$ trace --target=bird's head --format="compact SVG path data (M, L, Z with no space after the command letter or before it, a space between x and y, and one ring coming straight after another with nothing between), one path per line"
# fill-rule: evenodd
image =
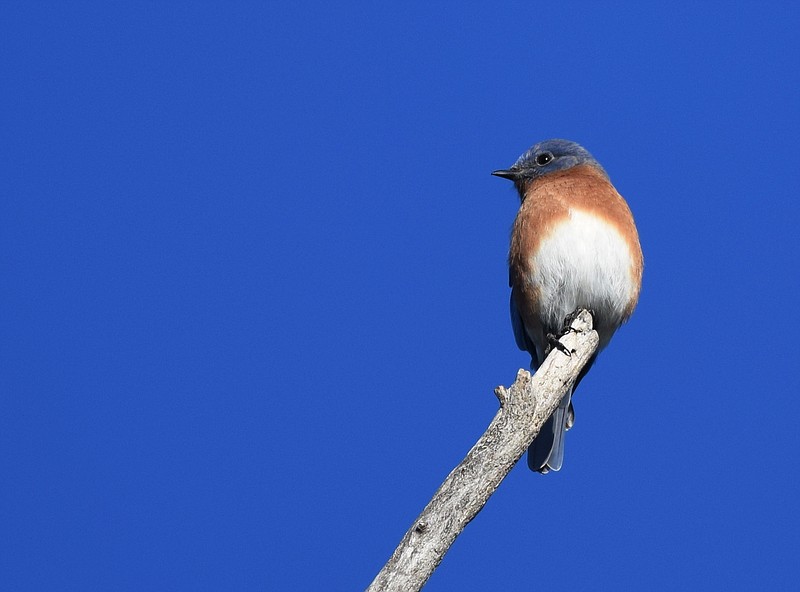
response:
M560 139L550 139L536 144L523 154L519 158L510 168L493 171L493 175L513 180L521 194L526 185L534 180L549 174L569 169L581 165L589 165L595 167L606 177L608 176L602 167L586 149L572 141Z

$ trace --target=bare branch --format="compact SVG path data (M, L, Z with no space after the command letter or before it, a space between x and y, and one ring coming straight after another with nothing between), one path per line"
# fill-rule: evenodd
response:
M500 386L494 390L501 407L485 432L463 460L448 476L407 532L389 560L369 587L366 592L412 592L420 590L438 565L455 539L482 508L528 447L597 348L598 338L592 327L592 316L583 310L573 322L571 331L559 340L570 354L554 349L533 377L526 370L520 370L511 388Z

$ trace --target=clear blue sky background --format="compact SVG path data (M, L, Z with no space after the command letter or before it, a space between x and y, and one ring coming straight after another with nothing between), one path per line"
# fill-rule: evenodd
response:
M541 3L6 3L0 19L1 108L0 319L0 587L5 590L361 590L367 586L441 481L480 435L497 410L492 387L511 383L528 356L516 349L508 320L506 244L518 201L510 183L490 176L538 140L560 136L582 143L601 161L635 213L647 262L640 306L580 388L563 471L543 477L518 465L454 545L425 590L789 589L800 579L800 459L797 318L799 247L800 17L796 3L753 4Z

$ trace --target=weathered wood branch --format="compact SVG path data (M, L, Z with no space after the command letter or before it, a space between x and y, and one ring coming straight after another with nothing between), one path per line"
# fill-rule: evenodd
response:
M499 386L494 390L501 406L486 431L468 453L466 457L448 476L407 532L389 560L369 587L366 592L412 592L420 590L438 565L455 539L482 508L528 447L597 348L598 338L592 327L592 316L583 310L572 323L573 330L560 339L570 356L555 347L533 377L525 370L519 370L515 383L509 388Z

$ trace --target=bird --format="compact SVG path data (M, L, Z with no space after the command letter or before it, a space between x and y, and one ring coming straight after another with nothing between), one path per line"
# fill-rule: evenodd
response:
M564 435L574 422L573 392L618 328L629 319L637 304L641 288L644 261L637 229L629 206L612 184L606 171L588 151L576 142L562 139L551 139L537 143L521 155L510 168L492 171L493 175L513 181L520 198L520 207L513 223L508 256L511 322L517 347L531 355L531 369L535 372L553 347L557 337L564 334L576 312L582 309L590 310L599 338L599 347L528 449L528 468L543 474L561 469L564 455Z

